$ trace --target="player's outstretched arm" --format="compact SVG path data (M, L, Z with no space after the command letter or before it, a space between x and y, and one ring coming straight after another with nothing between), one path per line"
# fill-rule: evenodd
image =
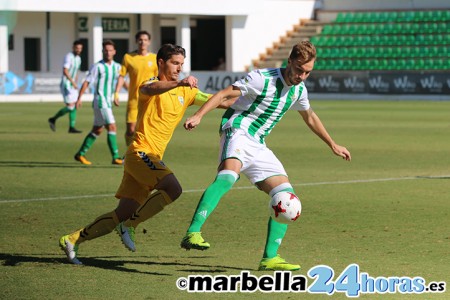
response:
M192 130L200 124L202 117L210 111L220 106L227 107L231 105L230 103L234 103L235 100L241 95L241 91L237 88L231 85L226 88L213 95L206 103L202 105L198 111L192 116L187 119L184 124L184 128L187 130Z
M159 95L180 86L188 86L191 88L197 88L198 79L193 76L189 76L179 81L173 80L166 80L152 81L144 82L140 87L140 92L148 96Z
M335 155L339 156L348 161L352 160L351 159L351 155L349 151L343 146L336 144L328 133L317 114L316 114L311 108L305 111L299 111L299 112L303 119L310 129L326 143L332 150Z

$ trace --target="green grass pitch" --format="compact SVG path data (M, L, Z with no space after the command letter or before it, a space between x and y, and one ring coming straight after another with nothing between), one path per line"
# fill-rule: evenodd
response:
M2 222L0 233L0 290L2 299L236 299L330 299L325 295L278 293L189 293L176 289L177 278L192 275L237 275L246 269L256 276L272 273L256 271L263 252L268 214L268 196L254 188L244 176L222 200L203 228L203 237L213 245L208 251L183 251L179 245L203 190L214 179L218 153L218 127L221 111L215 111L206 116L198 129L190 133L178 126L163 160L175 173L184 188L184 195L160 214L137 228L137 253L126 251L116 233L80 245L79 258L85 265L81 267L68 264L58 245L59 237L85 225L101 214L115 208L117 201L113 196L121 180L122 166L112 166L104 132L87 155L94 165L85 167L72 159L92 125L92 110L87 102L79 112L77 127L84 132L80 135L67 134L68 116L58 120L56 133L50 131L46 120L61 107L61 103L0 103L0 214ZM324 143L309 130L296 112L289 112L267 139L267 144L283 163L302 202L303 212L296 224L291 225L280 249L281 256L291 262L301 264L302 269L294 274L305 274L310 268L322 264L332 267L338 275L349 264L356 263L371 276L420 276L429 281L444 281L450 284L450 102L414 101L313 101L312 105L335 140L349 149L353 158L350 163L334 156ZM388 294L362 295L361 299L450 299L448 288L446 293L414 295ZM115 110L118 127L119 151L124 152L124 104ZM332 299L346 299L343 293L334 293ZM193 107L182 120L195 111Z

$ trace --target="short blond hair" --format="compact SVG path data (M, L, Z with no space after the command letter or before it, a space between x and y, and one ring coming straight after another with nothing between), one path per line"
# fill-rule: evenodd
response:
M289 58L291 60L296 60L300 61L301 65L307 63L316 58L316 50L315 46L309 41L305 40L294 45L291 51Z

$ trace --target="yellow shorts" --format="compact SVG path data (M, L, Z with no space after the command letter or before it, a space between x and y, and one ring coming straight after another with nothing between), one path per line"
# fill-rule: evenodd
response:
M124 171L122 181L116 193L116 198L123 198L132 199L142 204L148 199L149 194L162 179L166 176L173 173L160 159L143 152L127 152L125 156Z
M126 117L126 123L135 123L137 122L138 106L138 101L136 100L129 100L127 104Z

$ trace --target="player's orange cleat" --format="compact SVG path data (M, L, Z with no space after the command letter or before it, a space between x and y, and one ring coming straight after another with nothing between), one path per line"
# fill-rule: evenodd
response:
M119 158L115 158L117 159L113 159L112 162L113 165L121 165L123 164L123 160Z
M85 158L87 157L78 154L77 153L74 157L75 160L80 162L81 163L85 165L91 165L92 163Z

